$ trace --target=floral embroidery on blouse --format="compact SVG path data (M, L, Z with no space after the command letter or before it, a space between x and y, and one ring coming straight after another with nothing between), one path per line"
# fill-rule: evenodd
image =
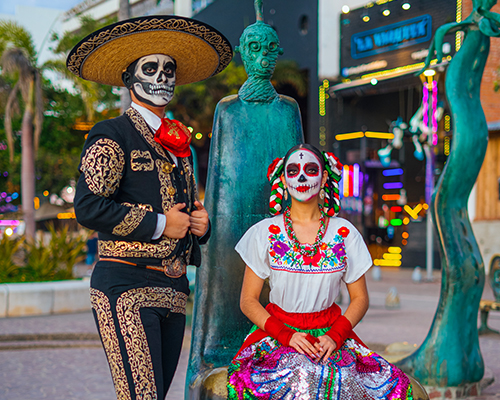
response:
M292 245L281 231L280 227L276 225L270 225L268 229L270 233L268 237L269 243L270 264L272 269L300 273L328 273L342 271L346 269L347 265L347 257L345 248L344 237L347 237L349 231L346 227L341 227L331 242L322 242L318 247L318 252L311 256L301 254L296 247Z
M350 231L347 227L344 226L338 229L338 234L339 234L344 238L345 238L349 235Z

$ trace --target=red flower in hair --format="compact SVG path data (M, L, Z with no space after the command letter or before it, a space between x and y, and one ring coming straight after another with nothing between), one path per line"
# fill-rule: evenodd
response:
M269 165L267 173L268 180L270 180L275 169L277 164L283 159L279 157L275 159L274 159L272 163Z
M341 227L340 229L339 227L338 233L344 238L346 238L349 234L350 232L348 228L346 227Z
M269 230L271 233L276 234L280 233L281 232L280 228L276 225L270 225Z

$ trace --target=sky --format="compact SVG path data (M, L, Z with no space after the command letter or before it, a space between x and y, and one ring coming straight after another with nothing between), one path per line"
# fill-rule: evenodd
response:
M0 0L0 14L15 14L15 9L16 5L48 8L61 10L62 11L66 11L72 8L84 0Z

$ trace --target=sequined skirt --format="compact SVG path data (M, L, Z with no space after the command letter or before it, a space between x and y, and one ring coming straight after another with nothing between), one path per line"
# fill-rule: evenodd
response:
M269 336L245 348L233 359L228 371L228 400L267 399L301 400L310 399L336 399L349 400L369 399L408 400L413 399L410 381L402 371L354 339L347 339L343 346L324 363L313 362L308 356L298 353L292 347L283 346ZM316 329L308 331L315 336L324 334L323 330Z

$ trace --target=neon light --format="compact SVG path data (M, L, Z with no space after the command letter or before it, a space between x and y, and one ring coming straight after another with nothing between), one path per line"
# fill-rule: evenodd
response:
M350 133L340 134L335 135L335 139L338 141L344 140L355 139L364 137L364 136L363 132L354 132Z
M358 197L359 196L360 188L359 183L360 185L360 177L359 164L354 164L353 167L353 195L354 197Z
M401 182L390 182L388 183L384 183L383 186L384 189L399 189L403 188L403 183Z
M394 134L393 133L381 132L375 132L367 131L364 133L366 137L370 138L387 139L392 139L394 138Z
M0 226L17 226L21 223L20 222L19 220L0 220Z
M438 129L437 112L437 96L438 92L437 81L433 81L432 84L432 121L433 135L432 139L433 141L433 145L437 145L438 143L438 137L437 133Z
M343 193L344 197L348 197L349 195L349 181L348 183L349 177L349 167L348 165L344 165L343 170Z
M375 259L374 261L374 265L383 266L399 267L402 264L400 260L391 260L379 259Z
M58 213L57 215L57 219L75 219L76 217L75 213L69 212L65 212L67 213Z
M403 251L402 250L400 247L393 246L388 248L388 252L392 254L399 254Z
M445 136L444 141L444 152L445 156L448 156L450 153L450 138L447 136Z
M402 255L400 254L388 253L384 253L383 256L384 259L387 260L400 260L402 259Z
M348 187L349 189L348 194L349 192L349 196L353 196L353 180L354 182L353 175L353 170L354 170L353 166L349 166L349 171L348 169L349 175L349 183Z
M395 168L397 169L392 169L384 170L383 173L384 176L398 176L403 175L403 169L399 168Z
M389 209L393 212L397 213L402 212L402 207L398 206L393 206Z
M409 235L408 232L403 232L402 235L403 238L406 239L410 236Z
M426 203L422 203L424 204L422 206L424 210L427 210L429 207L430 206Z
M406 205L405 204L404 209L414 220L418 219L418 214L422 209L423 208L422 204L418 204L412 209L410 206Z
M400 199L400 195L398 194L393 194L389 195L382 195L382 199L385 201L398 200Z
M429 122L428 118L429 108L428 100L429 92L429 88L427 83L424 83L423 98L422 97L423 113L423 125L428 128L428 122Z
M391 225L394 226L401 226L403 223L401 219L397 219L396 217L396 219L392 219L390 222Z
M324 116L326 115L325 98L326 98L325 89L323 85L319 86L319 112L320 116Z
M407 217L406 216L403 220L403 224L406 225L408 225L410 221L411 220Z

